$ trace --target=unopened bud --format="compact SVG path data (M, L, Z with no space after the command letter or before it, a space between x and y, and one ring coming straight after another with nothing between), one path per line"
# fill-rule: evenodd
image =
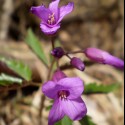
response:
M77 58L78 57L73 57L70 62L71 65L79 70L84 71L85 67L85 66L81 59Z
M64 50L60 47L55 47L57 48L54 48L51 52L52 55L57 58L61 58L64 54Z
M120 69L124 69L124 61L114 56L113 56L107 52L96 48L86 48L88 49L84 50L85 55L90 59L94 61L99 63L111 65L115 67Z

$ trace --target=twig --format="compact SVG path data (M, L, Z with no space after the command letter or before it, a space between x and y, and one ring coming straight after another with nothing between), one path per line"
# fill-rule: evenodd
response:
M35 83L31 82L27 83L29 82L23 82L23 84L21 85L16 85L16 84L9 86L4 86L6 87L2 86L0 88L0 92L10 91L13 90L17 90L21 88L23 88L29 86L37 86L38 87L42 85L39 83Z
M42 125L42 120L41 119L43 115L43 111L45 99L46 99L44 93L41 97L41 103L39 113L39 125Z

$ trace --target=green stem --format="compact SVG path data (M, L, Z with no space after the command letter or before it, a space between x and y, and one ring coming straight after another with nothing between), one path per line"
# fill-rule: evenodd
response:
M84 53L84 51L82 50L77 50L79 51L67 52L66 51L65 55L70 54L75 54L80 53Z
M67 52L65 55L66 56L70 59L71 59L71 58L68 54Z
M46 95L42 95L41 98L41 102L39 114L39 125L43 125L41 118L42 118L43 114L44 105L46 97L44 96ZM54 65L55 59L55 57L51 64L48 72L47 81L50 79L52 70ZM52 49L56 48L55 47L55 43L54 45L55 39L54 37L51 37Z
M46 99L44 93L41 97L41 103L39 111L39 125L43 125L42 120L41 120L43 116L43 111L45 99Z
M56 48L55 47L55 37L51 37L52 49Z
M49 80L51 75L52 70L55 62L55 58L54 58L50 66L48 73L47 80Z

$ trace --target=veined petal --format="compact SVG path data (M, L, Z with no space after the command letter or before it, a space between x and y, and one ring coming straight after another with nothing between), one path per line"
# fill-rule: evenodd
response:
M58 24L64 17L65 16L71 12L72 12L72 11L74 7L74 3L72 2L68 3L68 5L64 6L63 5L60 9L59 7L59 17Z
M86 115L87 111L86 105L85 104L81 98L79 96L79 98L72 100L59 100L61 101L61 105L65 114L66 115L70 117L70 119L75 120L79 120L83 118L81 117L84 117Z
M72 77L74 78L64 78L62 79L57 83L60 87L60 89L65 90L67 90L69 92L69 96L66 98L70 99L74 99L79 97L79 95L80 97L84 89L83 82L80 78L76 77Z
M30 11L41 19L42 21L47 22L49 15L49 14L52 12L43 5L36 7L31 7Z
M42 92L48 97L54 99L58 96L57 95L56 83L52 81L47 81L49 82L44 83L42 87Z
M60 104L60 102L57 98L57 101L56 99L50 111L49 116L49 121L48 125L54 125L54 123L62 119L64 116L65 115Z
M52 27L50 27L43 23L41 23L40 26L41 30L46 34L48 35L52 35L57 32L57 31L60 27L60 25L56 25Z
M61 0L54 0L49 4L49 8L51 12L55 14L56 22L58 20L59 16L59 10L58 5L60 1Z

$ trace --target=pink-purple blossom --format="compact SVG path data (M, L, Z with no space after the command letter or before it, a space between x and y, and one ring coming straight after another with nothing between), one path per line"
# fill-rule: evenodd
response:
M87 110L86 106L81 97L80 97L83 92L84 89L83 82L80 78L76 77L71 78L67 77L66 76L63 72L59 71L56 71L53 77L53 81L49 81L43 84L42 89L43 93L48 97L52 99L54 99L54 103L50 111L49 116L49 120L48 124L50 125L54 125L54 123L60 120L66 115L70 117L70 119L75 120L79 120L86 115L87 111Z
M49 5L49 7L47 8L43 5L35 7L31 7L31 12L37 16L41 19L40 27L43 32L48 35L52 35L55 34L60 27L60 23L61 21L64 17L65 16L71 12L72 12L72 11L74 7L74 3L71 3L73 2L68 3L68 5L60 7L58 7L58 5L60 1L61 0L53 0Z
M85 55L90 59L94 61L99 63L111 65L115 67L120 69L124 69L124 61L114 56L113 56L107 52L96 48L88 48L84 50Z

